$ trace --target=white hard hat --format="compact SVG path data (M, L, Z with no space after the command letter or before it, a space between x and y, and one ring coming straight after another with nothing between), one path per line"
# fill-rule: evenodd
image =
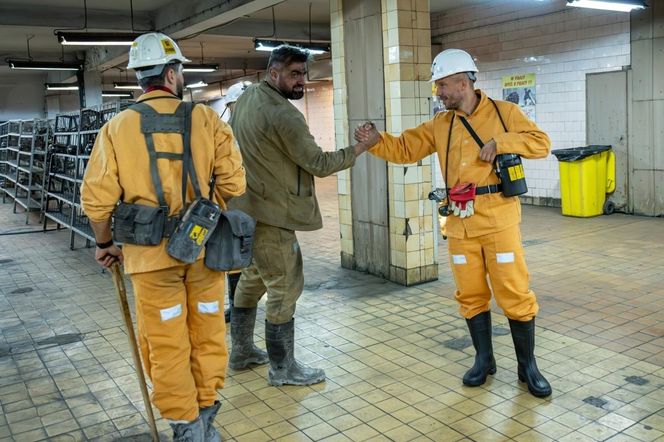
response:
M432 77L430 82L458 73L465 72L471 72L476 73L478 70L470 54L460 49L446 49L438 54L433 61L431 69Z
M225 101L226 105L236 102L249 85L252 83L248 81L245 81L234 84L228 88L227 93L225 97Z
M184 57L178 46L174 40L164 34L157 32L153 32L140 35L132 44L130 49L129 58L128 69L137 69L136 74L138 79L158 75L162 72L164 65L172 61L189 62L190 60ZM151 69L139 69L151 67Z

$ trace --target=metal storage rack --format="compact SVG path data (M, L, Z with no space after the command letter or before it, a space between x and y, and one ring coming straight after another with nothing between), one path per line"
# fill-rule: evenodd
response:
M29 212L40 210L43 191L44 161L50 134L49 126L47 120L35 119L33 120L15 120L4 123L0 131L0 145L2 149L0 160L2 164L2 180L3 202L5 202L7 195L14 200L14 213L18 205L26 211L26 225L29 220Z
M101 107L84 109L79 112L56 115L55 130L53 136L54 142L49 148L47 156L48 171L46 182L46 190L43 195L42 205L44 212L44 231L49 221L55 222L59 228L63 227L70 230L70 249L74 249L76 235L80 236L86 240L86 247L90 246L94 236L87 217L82 210L80 200L80 187L83 177L97 134L103 125L121 110L131 103L125 102L107 103Z
M3 203L5 202L8 188L13 189L13 182L9 180L8 171L9 167L8 162L8 149L9 129L10 121L0 123L0 192L2 195Z

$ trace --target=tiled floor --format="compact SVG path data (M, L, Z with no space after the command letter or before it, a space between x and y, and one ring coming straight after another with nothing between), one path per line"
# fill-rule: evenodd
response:
M217 420L226 440L247 441L333 441L390 440L643 441L664 440L664 266L664 220L618 215L589 219L564 218L554 209L524 207L523 233L533 286L542 307L538 318L537 351L539 365L553 385L554 395L547 400L533 398L517 380L515 357L505 318L494 309L494 346L499 372L480 388L462 387L460 377L473 361L465 322L458 316L444 242L440 241L440 281L408 288L340 268L334 179L325 179L317 185L326 225L322 231L299 234L305 259L306 284L296 317L297 357L327 370L328 382L313 387L268 387L265 367L243 372L230 372L226 388L219 392L224 406ZM144 412L109 274L100 272L87 249L69 250L67 233L60 232L0 235L0 441L113 439L149 440ZM9 204L0 206L0 233L40 228L34 223L25 227L23 217L12 214ZM170 439L166 422L158 421L164 440ZM263 329L257 327L257 340L262 347Z

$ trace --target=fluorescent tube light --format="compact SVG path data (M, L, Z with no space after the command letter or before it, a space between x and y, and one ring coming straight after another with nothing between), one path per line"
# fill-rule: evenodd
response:
M317 55L330 52L330 48L329 44L323 43L312 43L290 42L274 40L254 39L255 51L263 51L270 52L283 44L287 44L293 46L295 46L308 51L311 55Z
M205 87L209 85L203 81L200 81L198 82L186 85L186 88L192 89Z
M68 90L79 90L79 86L77 84L73 83L45 83L46 89L49 90L61 90L59 91Z
M7 62L9 67L13 69L36 70L49 70L72 71L77 71L82 69L82 65L78 63L51 62L29 61L25 61L8 59Z
M102 97L112 97L129 98L133 98L133 94L131 92L113 91L102 91Z
M135 83L121 82L115 82L114 85L114 89L123 89L136 90L140 90L142 89L139 85Z
M218 71L219 67L217 64L183 64L183 72L197 72L202 73Z
M129 46L141 34L137 33L116 33L112 32L108 33L89 32L57 32L57 37L60 44L65 45L90 46Z
M636 0L568 0L567 6L587 8L623 12L629 12L632 10L643 9L647 6L644 1Z

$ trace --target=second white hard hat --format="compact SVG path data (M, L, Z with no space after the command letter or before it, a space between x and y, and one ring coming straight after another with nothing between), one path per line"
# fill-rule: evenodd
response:
M432 76L430 82L458 73L465 72L479 72L470 54L460 49L446 49L438 54L433 61L431 69Z
M248 81L244 81L232 85L228 88L227 93L225 97L225 104L228 105L237 101L242 94L247 88L252 83Z
M129 58L128 69L136 69L136 74L138 79L158 75L162 72L164 65L175 60L183 63L191 61L184 57L180 49L173 39L164 34L157 32L154 32L141 35L133 42L130 49ZM140 69L151 67L151 69Z

